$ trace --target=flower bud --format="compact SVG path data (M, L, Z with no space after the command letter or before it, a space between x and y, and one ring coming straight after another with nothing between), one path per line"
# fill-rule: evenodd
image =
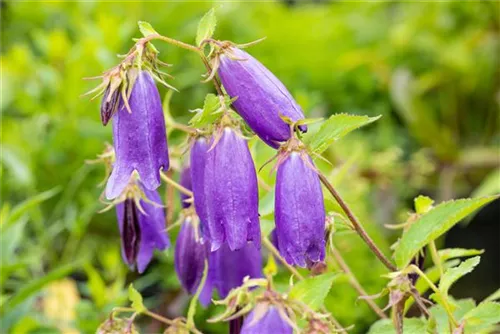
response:
M247 53L235 47L231 47L220 56L220 62L218 73L222 83L230 97L238 99L232 103L235 109L257 135L265 142L272 147L277 148L280 142L290 139L290 128L279 115L288 117L294 122L304 118L303 112L301 108L278 78L257 60ZM307 131L307 127L303 125L299 127L303 132Z
M154 249L163 250L169 246L169 241L165 226L165 216L164 211L161 207L161 199L157 191L151 191L145 188L141 185L142 190L148 200L141 199L139 200L140 209L135 199L131 198L127 198L124 202L117 204L116 210L122 243L121 248L123 260L131 269L136 268L141 274L146 268L153 256Z
M102 124L105 126L116 112L120 101L120 94L119 90L115 90L111 92L109 85L105 90L100 109L101 117Z
M263 333L286 334L292 334L293 330L292 326L287 321L283 319L282 315L276 306L261 303L256 306L252 312L245 318L241 332L241 334L259 334ZM285 314L285 311L281 311Z
M180 185L189 190L192 190L191 174L190 167L185 167L181 173L180 180ZM191 206L191 203L185 201L191 197L180 191L181 202L182 208L187 208Z
M233 288L239 287L243 283L243 279L247 276L251 278L259 278L263 277L262 270L262 260L260 252L253 243L248 242L241 249L232 251L225 242L218 250L210 253L210 274L211 280L214 286L218 291L221 298L225 298Z
M117 111L113 117L113 138L116 157L116 161L106 187L106 195L107 199L113 199L120 195L128 183L133 170L137 171L145 188L154 191L160 184L160 169L168 170L169 166L168 152L164 117L159 93L149 72L143 71L137 76L128 101L131 113L123 105L123 101L121 101Z
M205 261L208 261L208 254L209 250L207 242L204 241L200 234L199 225L196 217L188 216L182 225L176 241L174 264L177 275L184 289L190 294L195 294L202 279L205 266ZM204 287L200 296L200 302L206 306L210 301L212 288L208 276Z
M294 152L290 153L278 167L276 182L275 217L277 237L279 246L279 251L289 264L304 267L318 261L322 261L325 256L325 212L321 185L313 163L309 156L304 152Z
M207 152L204 176L204 190L206 199L207 223L212 251L217 250L226 240L230 250L236 250L245 246L248 241L253 241L256 247L260 248L260 230L258 210L258 187L255 167L245 139L241 138L233 129L226 127L223 131L220 139L211 150Z

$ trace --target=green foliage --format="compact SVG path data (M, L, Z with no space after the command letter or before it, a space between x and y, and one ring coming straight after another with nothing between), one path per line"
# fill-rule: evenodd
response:
M425 333L426 329L426 322L422 319L412 318L410 319L404 319L403 330L404 334L420 334ZM376 322L369 330L368 334L395 334L396 332L392 321L388 319L383 319Z
M329 292L331 286L336 275L335 273L328 273L308 278L298 282L294 285L289 293L290 297L301 301L308 305L312 310L316 310L323 305L324 300Z
M134 288L132 282L129 286L128 291L128 297L131 303L132 308L138 313L141 313L147 310L143 303L143 298L141 294Z
M474 199L463 199L442 203L417 219L403 235L399 242L394 254L395 261L399 268L405 267L416 253L427 244L440 236L451 228L455 224L475 210L497 198L497 196Z
M215 9L212 8L204 15L198 24L198 27L196 35L196 45L200 45L203 41L212 37L215 31L217 20L215 13Z

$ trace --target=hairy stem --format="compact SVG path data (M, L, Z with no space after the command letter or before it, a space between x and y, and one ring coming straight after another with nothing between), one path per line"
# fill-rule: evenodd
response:
M162 179L163 180L168 184L172 186L184 194L188 196L193 197L193 192L188 189L184 187L169 177L163 172L161 172L160 175Z
M335 260L341 268L347 275L351 284L360 296L366 296L368 295L355 276L345 261L340 253L334 246L330 247L332 255L334 256ZM373 300L369 299L364 299L376 314L377 313L381 318L387 318L386 314L380 308Z
M396 266L388 259L376 245L364 229L351 210L336 190L322 173L318 171L318 176L323 184L338 203L352 224L354 228L363 240L379 259L389 270L393 271L397 270Z

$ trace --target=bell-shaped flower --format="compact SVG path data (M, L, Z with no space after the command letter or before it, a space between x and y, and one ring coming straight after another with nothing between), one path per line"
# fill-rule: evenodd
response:
M205 266L205 262L208 262L209 247L207 241L204 240L200 232L198 218L194 214L186 217L182 225L176 240L174 259L175 270L183 288L190 294L195 294L202 280ZM206 280L199 298L201 303L206 306L210 303L212 292L212 287L209 276Z
M239 135L235 130L225 126L219 139L215 142L214 147L207 151L204 175L204 188L207 218L206 223L212 251L216 250L226 242L231 250L236 250L245 246L251 240L260 249L260 230L258 208L258 189L256 171L246 140Z
M276 231L279 251L289 264L304 267L323 260L325 256L325 222L326 218L321 184L313 163L310 157L303 151L293 151L287 154L279 164L276 181L275 215Z
M280 309L276 306L265 303L260 303L246 316L240 334L260 334L264 333L281 334L293 334L293 329L289 322L285 321L286 314L284 310L280 311Z
M165 226L165 215L160 196L156 190L148 190L139 181L138 184L144 197L140 199L131 198L127 198L122 202L116 205L116 211L121 238L121 249L124 262L132 269L136 268L140 274L144 271L151 260L155 249L163 250L169 247L169 241Z
M145 189L154 190L160 185L160 169L168 170L169 166L168 152L164 118L160 96L152 77L147 71L141 71L137 76L128 100L129 108L125 107L122 99L116 112L112 118L113 130L113 140L115 149L116 159L113 169L106 186L106 195L107 199L113 199L120 195L129 182L130 177L134 170L138 172Z
M210 240L209 230L207 225L208 218L204 185L204 176L207 152L209 148L207 139L203 137L199 137L194 142L191 148L190 155L190 161L191 165L190 169L191 181L191 189L193 193L195 210L200 220L202 233L206 239Z
M229 47L220 56L220 63L218 67L218 74L224 87L231 98L238 98L233 102L233 106L254 132L265 142L272 147L277 148L280 142L290 139L290 127L280 116L285 116L294 122L304 118L303 111L279 79L256 59L244 51L235 47ZM303 125L299 127L302 131L307 131L307 127Z
M245 277L254 278L259 278L263 277L262 270L262 258L260 252L253 243L249 242L244 245L241 249L232 251L225 242L218 250L210 253L209 265L210 267L210 277L214 287L218 290L219 294L222 299L226 297L232 289L241 286Z

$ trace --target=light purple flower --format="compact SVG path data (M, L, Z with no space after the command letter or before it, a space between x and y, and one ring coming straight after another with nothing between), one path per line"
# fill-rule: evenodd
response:
M208 148L208 142L206 138L201 137L196 139L191 148L190 157L190 161L191 165L190 170L192 190L194 199L194 204L196 212L200 220L202 233L206 239L210 240L209 230L207 225L208 217L206 205L206 199L204 185L204 178L206 159Z
M214 286L218 291L221 298L225 298L229 293L231 289L241 286L243 282L244 277L248 276L251 278L259 278L263 277L262 270L262 258L260 252L253 243L249 242L244 245L241 249L232 252L226 243L221 246L218 250L210 253L210 260L209 260L211 280Z
M258 248L260 248L260 230L258 210L258 187L255 167L245 139L241 138L233 129L226 127L215 147L207 152L204 176L204 187L207 217L206 221L209 232L211 248L212 251L217 250L226 241L231 250L236 250L245 246L248 241L253 241Z
M276 306L268 306L267 311L263 315L258 313L256 310L259 306L259 303L254 310L245 318L241 334L260 334L264 333L279 334L292 334L293 330L292 326L282 318L282 316ZM254 318L257 316L258 318Z
M254 132L265 142L272 147L277 148L280 142L290 139L290 127L280 117L280 115L286 116L294 122L304 118L303 111L280 80L257 60L247 53L233 46L224 54L220 55L220 63L218 74L225 89L232 98L237 97L236 101L233 102L233 106ZM305 132L308 128L303 124L300 129Z
M192 217L187 217L182 225L176 241L174 260L174 264L177 275L184 289L191 294L195 294L202 280L205 263L208 259L209 247L207 242L201 237L199 228ZM207 277L204 287L200 295L200 302L205 306L210 303L212 292L212 285L210 281L210 277Z
M128 198L124 202L117 204L116 211L122 244L121 245L122 256L125 263L132 269L136 268L140 274L144 271L151 260L155 249L163 250L169 247L169 241L165 226L165 214L163 208L161 208L161 199L157 191L151 191L140 185L144 194L148 200L140 200L140 205L144 211L144 213L138 208L134 199ZM151 202L158 204L159 205L152 204Z
M149 72L143 71L138 75L129 98L130 112L123 105L123 100L112 119L113 125L113 139L115 148L116 160L106 188L106 195L107 199L113 199L120 195L128 183L133 170L137 171L145 188L154 191L160 184L160 169L168 170L169 166L168 152L164 117L159 93Z
M276 229L280 253L290 264L305 267L315 262L322 261L325 256L325 212L321 184L313 163L309 156L304 152L291 152L278 167L276 183L275 215Z
M191 174L190 167L185 167L181 173L180 181L180 185L189 190L192 190ZM184 193L180 191L181 202L182 208L187 208L191 206L191 203L186 202L190 197Z

